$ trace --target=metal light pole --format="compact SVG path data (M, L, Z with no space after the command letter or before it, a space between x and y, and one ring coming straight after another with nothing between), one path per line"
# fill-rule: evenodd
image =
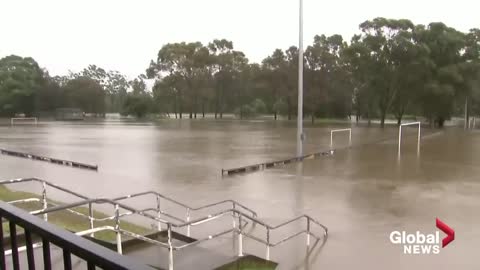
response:
M297 124L297 156L299 157L303 155L303 143L304 139L303 130L303 67L304 63L303 50L303 0L298 0L300 1L299 6L299 56L298 79L298 101Z

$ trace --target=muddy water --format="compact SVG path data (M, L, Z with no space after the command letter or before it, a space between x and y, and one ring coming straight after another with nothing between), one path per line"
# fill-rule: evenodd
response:
M353 148L337 151L334 156L320 158L256 173L227 177L221 177L221 169L242 166L253 163L291 157L295 150L295 123L260 121L222 121L202 120L162 121L154 124L108 120L103 122L67 123L43 123L37 127L0 127L0 147L99 165L100 171L94 172L5 156L0 156L0 175L2 179L25 177L38 177L94 197L113 197L152 189L194 206L226 199L235 199L256 210L260 218L274 225L303 213L307 213L330 228L330 237L322 248L315 248L306 259L305 238L301 237L271 249L271 259L280 262L280 269L478 269L480 265L477 246L480 236L478 210L480 206L480 133L451 129L445 131L425 130L419 157L416 150L415 129L407 129L401 158L397 158L397 128L380 129L353 126ZM394 230L400 231L434 233L436 216L456 230L456 240L437 255L405 255L401 246L390 244L389 235ZM347 127L345 125L320 125L306 128L307 137L305 153L328 149L330 142L330 129ZM297 223L272 235L272 240L279 240L291 233L305 228L303 223ZM246 240L244 251L264 257L265 249L262 245ZM334 138L336 147L345 147L348 141L346 134L340 134ZM65 197L61 194L54 194L55 198L67 201L75 199ZM151 202L137 201L138 206L147 205ZM192 234L201 233L209 229L200 229ZM206 245L215 249L215 241ZM256 234L263 235L260 227Z

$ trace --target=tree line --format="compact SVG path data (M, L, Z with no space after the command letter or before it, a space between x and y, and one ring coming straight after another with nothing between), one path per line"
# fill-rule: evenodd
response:
M226 113L235 113L240 119L260 114L271 114L276 119L281 115L291 120L297 113L298 47L292 46L285 50L276 49L260 63L250 63L244 53L235 49L231 41L220 39L206 44L199 42L166 43L159 51L156 59L151 61L145 73L130 81L118 71L107 71L94 65L89 66L79 73L52 77L31 58L9 56L0 60L0 114L6 116L21 113L29 115L62 107L77 107L87 112L101 115L107 112L115 112L142 117L148 114L163 114L177 118L199 118L210 112L220 119ZM422 115L431 123L440 126L454 114L480 114L480 30L475 28L466 33L461 32L442 23L431 23L427 25L418 25L404 19L375 18L359 25L360 32L347 41L340 35L317 35L304 52L304 113L312 122L319 117L340 118L353 117L366 119L379 118L383 127L386 117L392 115L400 123L405 115ZM146 79L156 81L151 92L146 90Z

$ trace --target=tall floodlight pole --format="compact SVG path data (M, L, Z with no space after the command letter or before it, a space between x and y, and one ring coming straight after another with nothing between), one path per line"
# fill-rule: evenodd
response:
M303 155L303 142L304 138L303 131L303 67L304 63L303 50L303 0L298 0L300 1L299 6L299 54L298 77L298 102L297 125L297 156L299 157Z

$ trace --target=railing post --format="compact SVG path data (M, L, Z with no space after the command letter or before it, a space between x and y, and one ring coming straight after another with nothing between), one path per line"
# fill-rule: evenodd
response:
M42 198L43 206L43 210L46 210L48 208L48 204L46 190L46 183L44 182L42 182ZM44 214L43 215L43 219L46 221L48 221L48 214L46 213Z
M120 224L119 209L119 205L117 204L115 204L115 228L116 234L117 252L120 254L122 254L122 242L120 230Z
M172 231L171 225L169 222L168 227L168 238L169 256L169 270L173 270L174 269L173 258L173 254L172 237L171 235Z
M161 208L160 199L161 199L159 195L156 195L156 202L157 218L160 219L161 219ZM157 227L158 231L161 231L162 230L162 226L160 221L157 221Z
M307 217L307 237L306 244L308 248L310 245L310 218Z
M236 209L236 205L237 204L233 203L233 209L234 211L232 213L233 227L235 230L236 226L236 215L235 211Z
M266 260L270 260L270 229L267 228L267 237L266 252Z
M186 215L186 219L187 223L190 222L190 210L191 209L187 208ZM189 225L191 224L187 225L187 236L190 237L190 235L191 225Z
M89 217L90 229L93 229L94 227L94 217L93 206L91 202L89 204ZM94 238L94 233L92 233L91 232L90 237Z
M239 222L238 239L238 256L241 257L243 256L243 242L242 225L241 227L242 222L241 217L242 219L241 214L238 214L239 218Z

